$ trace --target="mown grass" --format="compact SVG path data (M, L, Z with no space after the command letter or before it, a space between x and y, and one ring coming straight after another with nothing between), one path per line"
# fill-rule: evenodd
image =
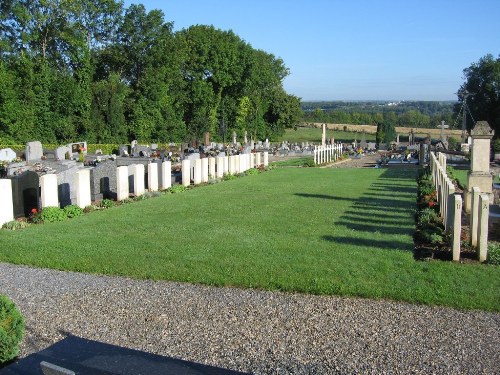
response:
M322 139L322 128L317 128L299 127L295 130L291 129L286 129L284 135L276 140L276 142L288 141L292 143L308 142L321 143ZM362 136L360 132L337 131L328 129L326 131L326 137L329 141L332 137L337 141L349 143L354 141L355 138L359 142ZM375 141L375 134L365 134L366 142Z
M415 191L415 174L410 170L285 168L198 188L179 194L169 195L112 208L62 222L36 225L20 231L0 231L0 261L66 270L142 278L174 280L221 286L225 285L297 292L392 299L418 303L443 305L467 309L500 310L500 270L499 266L442 262L420 262L414 260L412 236L414 225Z

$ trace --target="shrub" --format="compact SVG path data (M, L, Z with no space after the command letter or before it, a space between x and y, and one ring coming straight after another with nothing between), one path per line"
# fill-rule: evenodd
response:
M99 207L95 205L88 205L90 206L86 206L83 210L84 213L87 213L95 211L99 209Z
M25 326L23 317L13 302L7 297L3 295L0 295L0 364L7 362L13 359L18 355L19 349L19 345L23 337Z
M303 163L302 167L315 167L315 164L313 159L306 159Z
M186 186L182 185L174 185L172 186L166 190L166 192L172 194L184 192L188 190L188 189Z
M489 242L488 245L488 250L487 263L491 264L500 265L500 243L496 242Z
M104 208L109 208L114 206L114 201L110 199L104 199L99 203L99 207Z
M420 210L417 215L417 224L421 227L431 224L435 224L440 222L440 219L437 212L434 209L430 208L425 208L421 210Z
M67 217L68 218L72 218L77 217L83 215L83 209L78 206L74 205L68 205L63 209Z
M17 230L25 228L29 226L30 224L29 222L25 221L20 221L14 220L4 223L2 226L3 229L12 230Z
M260 173L258 169L252 168L250 170L249 168L246 172L246 175L255 175Z
M230 173L227 174L223 176L223 180L226 181L233 180L237 178L237 176Z
M44 207L40 212L35 215L39 221L35 220L33 221L37 222L41 222L43 223L50 222L56 222L65 220L67 218L66 214L63 209L62 209L58 207Z

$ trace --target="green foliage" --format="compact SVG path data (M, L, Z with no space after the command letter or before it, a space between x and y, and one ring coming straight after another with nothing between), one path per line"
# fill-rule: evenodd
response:
M165 191L166 193L171 194L181 193L187 191L188 189L189 188L183 185L173 185Z
M460 144L458 139L455 138L450 136L449 138L448 136L448 150L455 151L457 150Z
M500 134L500 89L500 57L494 58L492 54L487 54L471 65L463 71L465 80L458 91L458 99L459 101L455 107L455 112L458 113L461 109L466 92L473 93L473 95L467 96L467 105L472 115L475 120L486 120L495 131L496 134ZM472 129L474 122L471 117L467 115L467 126Z
M254 139L269 138L297 125L302 115L298 98L283 91L283 80L289 73L282 60L266 52L255 49L231 31L223 31L210 26L196 25L174 33L173 22L166 22L160 10L147 11L144 5L132 5L124 10L122 2L115 0L64 2L49 0L41 2L14 2L11 8L8 1L0 19L0 29L3 37L0 42L0 143L23 143L35 139L48 143L62 144L81 139L94 143L126 143L133 139L143 142L181 142L199 138L207 130L216 141L236 130L241 137L246 129ZM97 147L109 154L111 149Z
M0 294L0 364L5 363L15 358L19 352L19 345L24 335L25 327L24 319L14 303L6 296Z
M228 181L237 179L238 176L230 173L228 173L223 176L223 181Z
M488 244L488 254L487 261L489 264L500 265L500 243L491 241Z
M438 214L435 209L429 208L424 208L417 213L417 225L421 227L427 226L431 224L437 224L441 222L440 218Z
M99 206L100 208L104 208L105 209L113 207L115 204L115 202L113 200L109 199L102 199L104 200L100 201Z
M500 138L498 138L493 141L493 148L494 152L499 153L500 151Z
M32 221L42 223L63 221L67 219L67 216L64 210L58 207L46 207L41 210L41 211L34 215L35 216L37 217Z
M3 229L12 230L16 230L23 229L31 225L30 224L30 223L26 221L20 221L14 220L4 223L2 226Z
M260 171L259 170L255 168L250 168L252 169L248 169L245 173L247 175L255 175L260 173Z
M78 206L74 205L68 205L63 208L65 215L66 213L67 218L73 218L81 216L84 212L83 209Z

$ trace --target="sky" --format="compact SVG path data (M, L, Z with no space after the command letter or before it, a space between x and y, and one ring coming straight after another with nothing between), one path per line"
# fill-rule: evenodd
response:
M290 71L284 82L285 91L307 101L332 100L457 100L456 92L464 81L463 70L490 52L495 58L500 56L499 0L478 0L474 1L448 0L267 0L125 0L124 5L143 4L147 11L160 8L165 16L165 21L174 23L174 32L196 24L211 25L222 30L231 30L254 48L266 51L282 59Z

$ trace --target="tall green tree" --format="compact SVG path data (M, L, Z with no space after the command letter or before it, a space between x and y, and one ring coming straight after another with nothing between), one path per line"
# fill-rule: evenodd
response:
M458 112L462 105L466 93L470 95L467 96L467 105L475 121L486 120L495 131L497 137L500 133L500 57L494 58L492 54L487 54L477 62L473 63L463 71L465 81L461 86L458 92L458 103L454 110ZM472 128L474 124L469 120L467 124L468 128Z

